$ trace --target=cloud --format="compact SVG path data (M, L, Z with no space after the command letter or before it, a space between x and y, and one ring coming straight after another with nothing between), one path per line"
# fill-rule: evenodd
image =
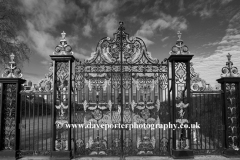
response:
M91 37L92 35L91 36L92 31L92 27L91 27L90 23L87 23L83 28L83 35L87 37Z
M221 0L221 4L224 5L225 5L231 2L233 0Z
M178 6L179 6L179 10L177 11L181 12L185 11L184 4L184 0L180 0Z
M135 23L139 21L141 22L141 20L136 16L132 16L128 18L128 21L132 23Z
M76 35L74 36L70 36L65 39L69 42L67 43L70 44L72 46L74 54L74 57L82 60L87 58L91 55L90 53L92 52L80 46L78 42L79 37Z
M221 71L222 67L224 67L227 60L226 56L229 52L232 56L232 61L236 67L240 68L240 63L238 63L240 58L240 53L239 55L240 47L240 18L240 12L238 12L230 21L228 28L225 35L219 43L217 48L212 55L211 55L207 57L200 56L202 57L194 57L193 59L194 67L196 72L200 73L200 77L204 79L213 86L217 83L216 79L220 78Z
M173 17L169 15L162 13L161 13L159 18L155 20L149 20L145 22L141 28L142 30L139 31L146 31L150 32L151 35L149 36L151 36L154 34L150 31L153 30L153 31L157 30L162 31L160 30L168 29L177 31L180 30L186 30L187 28L187 20L185 18L181 17Z
M206 6L201 10L199 12L200 17L205 18L211 17L213 14L213 9L208 9Z
M110 0L92 1L85 1L87 0L83 1L82 2L89 5L89 11L88 9L89 14L89 18L92 19L93 23L97 25L99 29L102 29L108 36L112 36L115 31L116 33L116 29L118 25L118 17L116 13L117 9L121 7L125 2L126 1L116 1Z
M91 16L94 21L94 22L98 22L101 21L102 17L103 17L109 14L110 13L114 12L117 8L118 7L120 7L119 1L108 0L92 1L94 2L90 1L86 0L88 1L84 1L84 3L88 4L90 6L89 11L89 12Z
M20 12L22 12L25 17L25 21L26 29L19 32L19 36L26 42L35 53L40 54L43 58L49 59L49 55L53 53L55 46L59 44L60 37L60 33L58 33L56 38L56 27L58 27L66 22L66 20L72 19L76 19L83 16L84 10L80 8L72 1L45 0L39 1L21 0L19 8ZM79 37L74 37L76 41L79 41ZM67 35L70 40L71 36Z
M162 39L160 40L163 42L168 39L169 39L169 36L165 37Z
M188 6L188 8L192 14L193 15L199 15L202 19L209 18L213 17L213 15L218 14L220 13L222 9L225 9L227 4L231 2L233 0L196 0Z
M48 59L50 54L52 54L56 45L58 41L51 35L43 31L37 31L33 23L28 20L26 20L26 25L28 29L27 33L21 32L21 36L26 38L21 38L24 39L28 43L31 48L32 49L42 56Z
M186 30L187 28L187 21L185 18L181 17L173 17L169 15L162 13L160 13L160 18L154 20L152 19L145 22L136 33L135 35L139 37L144 37L146 41L152 41L148 39L151 38L155 35L157 31L161 31L167 29L176 31L181 30ZM153 41L152 43L149 44L153 44Z
M129 3L127 7L126 2L131 2L130 3L131 7L137 8L139 4L147 4L148 0L135 1L123 0L119 1L115 0L102 0L96 1L82 0L81 3L89 5L88 6L88 13L87 17L90 19L94 26L97 26L97 29L101 29L100 30L105 32L109 37L113 36L113 33L115 33L119 25L120 18L118 18L123 16L119 14L123 11L125 12L126 9L130 8ZM138 16L129 14L131 15L127 16L130 18L125 18L125 21L130 21L130 23L140 22L141 23L142 22L139 18Z
M113 32L114 34L117 30L119 23L118 21L115 13L111 14L110 14L103 18L102 22L98 25L105 31L106 34L107 32L107 36L111 37L113 36Z
M84 55L88 53L89 51L83 48L80 48L78 49L82 55L83 53Z
M52 1L46 0L38 1L27 0L23 0L19 1L21 5L20 7L20 11L24 13L27 17L29 20L30 18L37 30L47 30L45 29L51 30L55 30L54 26L58 24L64 23L65 18L66 19L74 17L73 16L77 18L82 16L84 12L83 10L79 8L76 4L71 1L65 2L67 1L50 0Z
M204 47L213 46L219 45L218 44L221 42L211 42L209 43L201 45Z
M41 61L41 64L46 65L47 65L51 62L47 61Z
M146 46L147 47L153 44L154 44L154 42L146 38L141 36L136 36L140 38L141 38L144 42Z
M87 59L91 56L87 56L80 53L74 53L74 57L78 59L83 60Z
M143 2L146 3L142 5L144 5L144 8L140 11L143 13L152 13L154 15L159 15L159 11L163 9L169 9L170 4L169 1L159 0L154 0L156 1L152 4L153 3L147 3ZM145 1L148 2L150 1ZM136 2L138 2L137 0Z

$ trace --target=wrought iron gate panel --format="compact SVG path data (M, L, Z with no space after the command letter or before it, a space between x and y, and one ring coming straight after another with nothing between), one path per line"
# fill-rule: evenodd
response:
M128 34L124 32L123 23L120 23L118 30L113 39L108 38L103 38L98 44L96 50L91 57L83 62L75 60L75 71L73 93L74 104L73 105L73 116L72 123L76 124L78 123L87 125L91 122L93 124L119 124L123 125L132 124L152 124L167 123L171 120L169 118L168 95L168 62L166 59L160 63L157 59L153 59L148 51L143 41L139 38L129 38ZM101 128L97 129L91 128L73 128L74 156L99 155L125 156L136 155L169 155L169 131L161 129L143 129L129 128L129 126L125 128L109 128L106 130Z
M222 131L221 126L222 122L221 109L220 107L222 103L221 102L221 93L219 92L215 92L211 91L209 92L194 92L191 94L192 106L193 107L192 114L194 118L192 123L196 123L200 124L200 128L198 129L193 129L192 132L192 150L193 148L195 154L221 154L222 140Z
M195 73L193 68L191 68L191 94L192 118L192 124L196 123L200 124L200 129L192 129L191 139L191 143L194 154L200 154L204 155L209 154L222 154L222 141L223 137L222 128L222 108L221 108L223 101L221 98L222 90L215 90L208 85L205 80L201 79L197 73Z
M53 65L51 62L49 69L49 73L46 74L44 79L40 80L39 84L34 85L29 88L25 88L20 92L21 96L20 111L20 146L19 157L30 156L50 156L51 152L52 130L51 123L52 125L52 115L53 93L52 94L53 86Z
M51 133L52 131L51 123L52 113L52 93L42 92L35 92L37 93L22 91L21 96L21 101L20 112L21 110L20 119L20 147L19 156L22 157L27 156L50 155L50 146L52 139Z

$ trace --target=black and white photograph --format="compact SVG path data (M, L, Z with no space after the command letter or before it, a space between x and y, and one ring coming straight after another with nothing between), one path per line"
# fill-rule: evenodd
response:
M240 0L235 0L0 0L0 160L171 160L175 159L204 160L240 160L240 74L238 70L240 66Z

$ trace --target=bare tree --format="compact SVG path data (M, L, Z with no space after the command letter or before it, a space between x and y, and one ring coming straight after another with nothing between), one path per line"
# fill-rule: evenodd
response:
M12 53L16 54L15 55L15 60L18 64L22 65L24 61L29 60L29 56L30 50L28 46L23 42L19 40L18 35L17 33L20 27L23 22L22 17L20 13L15 6L16 6L16 1L10 0L0 0L0 66L2 66L10 60L9 55Z

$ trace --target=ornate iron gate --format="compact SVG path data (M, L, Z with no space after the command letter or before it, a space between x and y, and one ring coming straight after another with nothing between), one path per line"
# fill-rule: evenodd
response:
M131 128L129 124L137 125L141 124L147 127L151 124L167 123L171 120L169 119L168 94L168 61L159 62L157 59L153 59L147 49L143 41L139 38L129 38L128 34L124 32L123 24L121 21L118 30L113 39L108 38L103 38L98 44L96 50L89 59L81 63L78 59L75 63L74 91L73 98L75 102L72 109L73 113L72 124L80 124L121 124L113 128L72 128L74 143L75 156L98 155L124 156L137 155L169 155L169 137L170 133L168 130L158 129Z
M186 157L191 158L193 154L212 154L239 155L239 115L240 93L239 89L240 83L239 73L231 61L231 54L227 55L228 61L222 71L222 78L217 80L221 85L221 90L213 90L207 86L206 82L195 73L190 61L193 55L188 55L188 48L184 45L179 31L176 45L172 47L171 56L162 62L152 58L141 38L130 38L124 31L123 23L121 23L113 39L107 37L99 41L96 50L89 59L82 62L74 58L71 46L67 45L64 31L60 43L55 49L54 55L50 55L53 61L45 78L37 85L21 85L26 81L21 79L22 75L19 69L15 67L14 56L12 54L10 64L0 79L0 109L1 113L0 138L1 145L0 152L0 157L13 157L17 158L29 156L50 156L54 158L64 158L69 159L73 157L92 156L118 156L151 155L161 156L168 155L181 158L187 153ZM184 129L180 128L172 129L154 128L154 124L159 127L168 122L184 124L185 122L193 124L197 121L200 125L200 129L190 128ZM101 124L104 124L111 128L102 128ZM63 125L68 125L72 124L70 129Z

